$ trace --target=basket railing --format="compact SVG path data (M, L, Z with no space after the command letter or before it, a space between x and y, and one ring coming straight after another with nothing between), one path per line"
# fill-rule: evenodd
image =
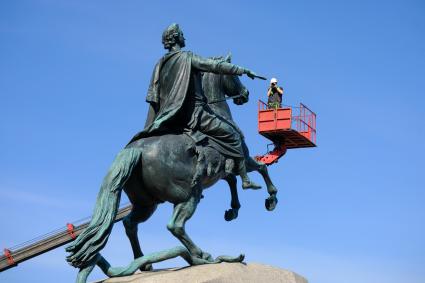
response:
M292 128L303 134L306 134L310 140L314 143L316 143L316 114L304 104L300 103L299 107L295 106L283 105L283 108L291 108L293 112L299 114L291 116L291 128ZM259 99L258 104L258 111L272 110L276 111L280 108L269 108L267 103ZM294 110L298 108L298 111ZM276 120L276 114L275 117Z
M300 107L295 107L299 109L299 115L295 116L293 116L293 120L296 124L296 130L301 133L309 133L311 141L316 144L316 114L312 111L305 105L301 103L300 102Z
M258 102L258 109L259 111L268 110L268 106L264 101L260 100Z

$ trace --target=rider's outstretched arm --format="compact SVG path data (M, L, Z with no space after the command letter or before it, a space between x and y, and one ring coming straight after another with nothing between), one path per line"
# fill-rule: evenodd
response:
M251 72L251 71L247 69L237 65L226 62L226 61L207 58L202 57L192 53L192 67L204 72L210 72L218 74L238 75L247 74Z

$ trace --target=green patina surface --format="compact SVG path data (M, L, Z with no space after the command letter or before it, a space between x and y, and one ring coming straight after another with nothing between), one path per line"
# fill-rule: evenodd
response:
M180 256L191 265L225 262L241 262L245 256L221 256L214 258L195 244L185 231L185 223L192 217L202 197L202 191L222 178L228 182L231 193L231 208L224 213L225 220L229 221L237 218L240 205L237 193L237 175L241 176L243 189L257 189L261 188L248 178L247 171L259 171L264 178L270 196L266 201L266 209L273 210L277 203L277 191L270 179L265 165L250 157L242 132L232 119L225 97L234 98L234 103L241 105L248 101L248 92L237 77L245 73L251 78L256 77L255 73L245 68L230 63L230 56L205 59L189 52L179 50L184 46L184 36L177 24L173 24L163 33L163 45L169 52L161 58L154 70L147 97L150 107L145 129L136 135L116 157L103 181L96 203L92 219L89 225L66 250L69 254L66 260L73 266L80 269L77 279L79 283L86 282L88 276L97 264L107 276L113 277L130 275L137 270L151 270L153 263ZM159 204L166 201L174 203L174 212L166 228L184 245L148 255L142 253L137 234L137 225L147 220L154 212ZM126 267L112 267L100 253L108 241L119 206L122 190L126 193L133 206L132 211L124 218L123 223L132 248L135 260ZM210 106L208 101L221 101ZM202 75L209 72L213 75Z

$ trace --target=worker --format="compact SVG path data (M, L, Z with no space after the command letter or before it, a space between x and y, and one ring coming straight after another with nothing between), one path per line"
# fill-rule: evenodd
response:
M278 82L276 78L272 78L270 82L270 85L267 92L268 99L268 103L267 104L269 109L272 109L281 108L282 104L282 102L283 88L279 87L276 82Z

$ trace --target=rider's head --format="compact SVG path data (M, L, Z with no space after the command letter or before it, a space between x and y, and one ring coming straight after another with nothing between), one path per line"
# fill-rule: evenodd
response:
M185 46L185 39L183 35L183 33L178 24L174 23L172 24L166 28L162 35L162 42L164 46L165 49L171 50L174 46L178 45L181 48Z

